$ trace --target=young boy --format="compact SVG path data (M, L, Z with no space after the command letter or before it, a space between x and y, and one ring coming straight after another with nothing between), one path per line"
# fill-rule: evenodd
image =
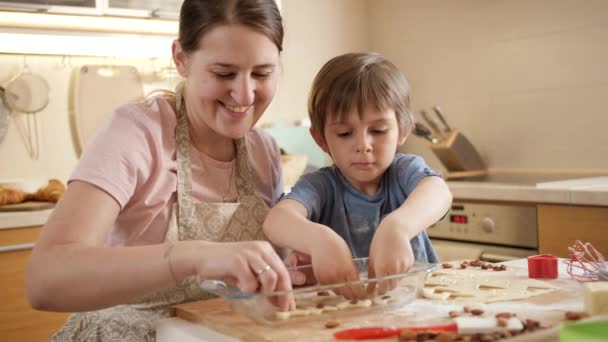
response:
M396 154L397 147L404 143L413 126L413 120L409 106L409 85L404 76L392 63L375 53L350 53L333 58L323 66L313 83L308 104L311 126L310 131L316 143L333 158L334 164L303 176L292 189L270 212L264 224L264 231L271 242L311 256L315 278L322 283L332 283L358 279L358 275L351 261L353 257L369 257L369 277L386 275L407 271L414 261L439 262L425 230L447 212L452 200L450 191L438 172L431 170L421 157L408 154ZM348 298L359 297L364 294L362 287L350 287L341 292ZM394 280L379 284L380 294L397 285Z

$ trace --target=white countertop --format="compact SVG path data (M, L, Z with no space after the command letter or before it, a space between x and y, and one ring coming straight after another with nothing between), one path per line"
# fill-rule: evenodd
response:
M49 216L53 209L45 209L47 210L28 211L0 212L0 229L39 226L44 225L48 219Z
M467 199L474 200L503 201L576 205L608 206L608 177L591 177L577 179L546 182L523 182L519 183L506 181L489 181L485 182L475 181L448 181L449 187L453 194L455 200Z

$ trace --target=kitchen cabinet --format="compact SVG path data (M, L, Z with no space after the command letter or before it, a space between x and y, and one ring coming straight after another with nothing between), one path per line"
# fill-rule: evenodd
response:
M117 14L124 13L128 14L130 9L134 11L132 13L136 13L135 11L144 11L140 15L144 13L150 17L168 19L178 19L181 5L184 0L108 0L108 7L104 12L109 14L113 13ZM121 12L126 9L128 11Z
M559 205L538 205L537 215L538 219L539 249L539 253L543 253L552 254L561 257L568 258L568 248L577 240L584 242L589 242L601 253L605 256L608 256L608 207L577 206Z
M0 229L0 283L2 287L0 299L0 341L48 341L51 335L63 325L69 313L57 313L37 311L31 308L25 294L24 276L31 251L31 244L37 240L41 227L24 227L26 228Z
M135 17L149 17L167 19L178 19L180 8L183 0L18 0L0 0L0 9L6 9L19 11L32 12L64 13L88 15L105 15Z

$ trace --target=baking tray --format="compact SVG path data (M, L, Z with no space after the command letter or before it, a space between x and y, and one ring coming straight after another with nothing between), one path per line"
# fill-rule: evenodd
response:
M347 314L361 310L380 309L384 310L405 305L413 301L421 290L428 275L437 268L436 264L417 262L406 272L382 277L372 278L367 277L368 265L368 258L356 258L353 262L359 274L359 280L330 284L318 284L310 286L298 287L290 291L282 291L267 293L243 293L236 287L217 280L207 280L200 283L203 289L226 300L232 308L259 323L270 324L280 324L283 320L276 306L272 304L274 298L292 292L296 301L296 309L300 310L297 316L290 317L289 321L305 318L307 316L317 316L343 314ZM393 279L397 280L397 287L381 296L370 295L369 298L361 299L354 303L343 298L335 293L336 290L348 285L365 285ZM312 271L312 265L307 265L287 269L302 271ZM310 310L306 315L301 313L305 310ZM320 303L324 303L322 308L317 307ZM334 307L339 307L335 311Z

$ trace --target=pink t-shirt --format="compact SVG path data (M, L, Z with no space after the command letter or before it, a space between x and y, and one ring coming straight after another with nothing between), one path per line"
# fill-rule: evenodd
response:
M121 208L108 241L108 245L142 245L162 242L166 233L172 206L176 199L177 173L175 131L177 122L175 112L165 97L158 96L141 103L123 105L115 110L87 147L70 179L84 181L99 187L116 199ZM253 128L246 137L250 163L257 176L256 192L268 205L273 205L283 193L283 185L280 160L280 150L275 140L261 129ZM192 194L195 202L221 202L225 196L232 202L237 201L237 192L230 172L235 161L223 162L212 159L191 146Z

